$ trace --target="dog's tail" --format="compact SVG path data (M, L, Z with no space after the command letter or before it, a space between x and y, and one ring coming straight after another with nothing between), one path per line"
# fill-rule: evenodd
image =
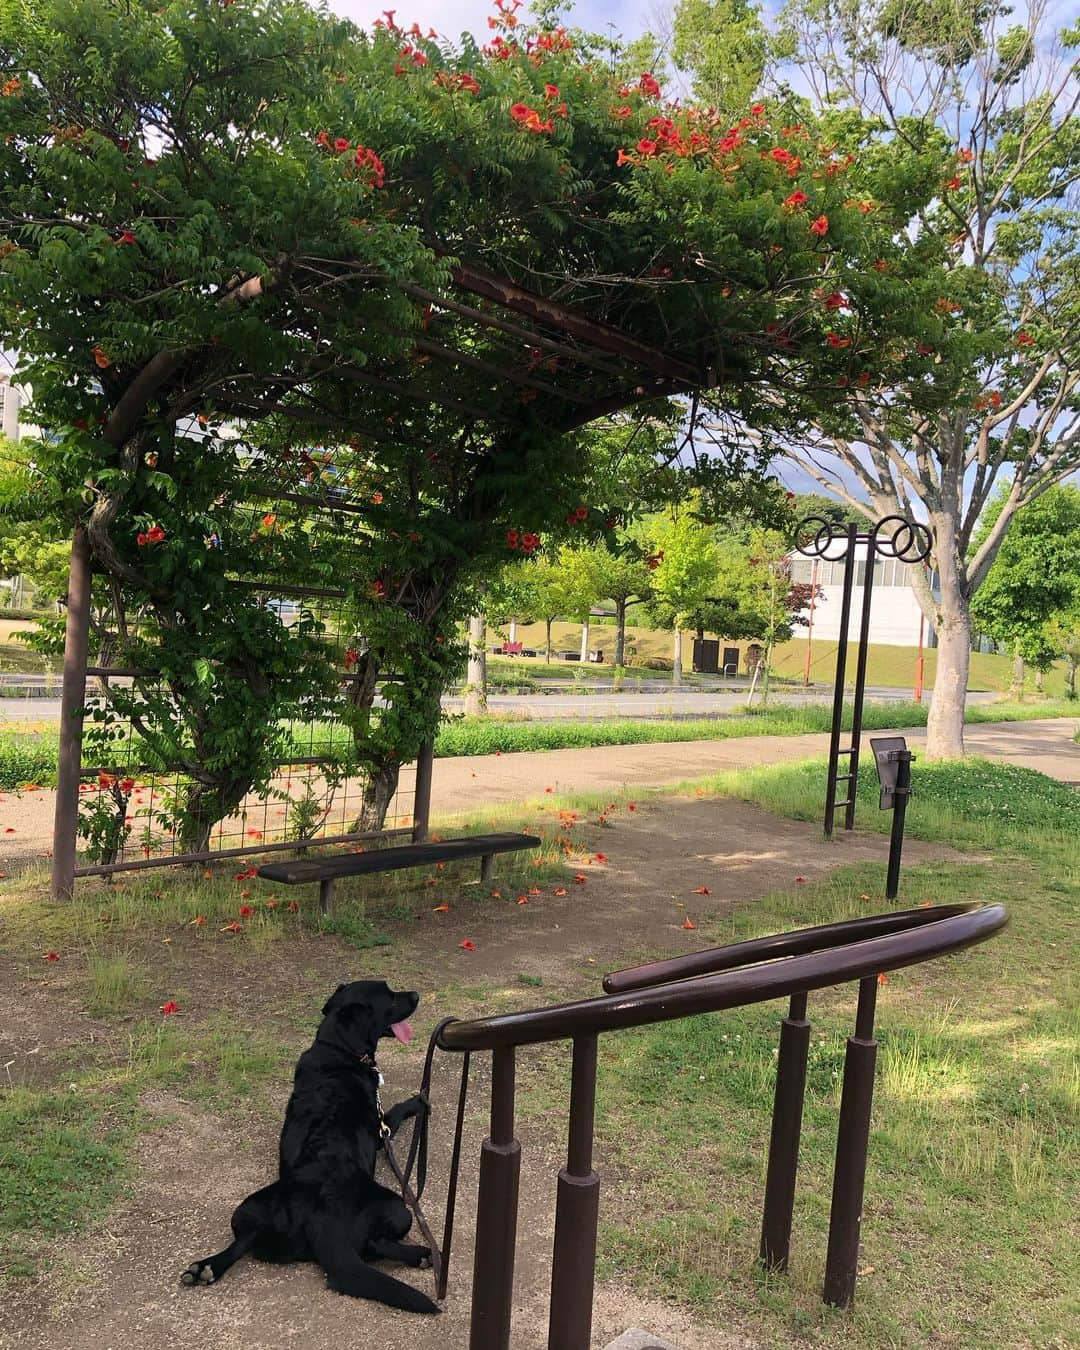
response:
M435 1302L419 1290L364 1262L344 1235L324 1232L313 1237L312 1244L316 1258L326 1274L329 1287L338 1293L381 1302L395 1308L420 1313L434 1314L442 1311Z

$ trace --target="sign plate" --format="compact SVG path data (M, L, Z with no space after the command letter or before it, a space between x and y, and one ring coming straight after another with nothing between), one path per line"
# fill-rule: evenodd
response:
M907 750L906 738L902 736L870 738L870 745L874 755L881 789L879 804L881 810L891 810L895 803L895 791L898 774L898 763L891 757L894 752Z

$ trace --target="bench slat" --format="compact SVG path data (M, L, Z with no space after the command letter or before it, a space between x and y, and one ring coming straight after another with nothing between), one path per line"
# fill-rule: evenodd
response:
M484 856L539 847L542 841L537 837L516 833L492 834L399 846L352 854L339 854L328 857L269 863L259 868L257 875L263 879L289 885L309 883L349 876L374 874L428 865L437 862Z

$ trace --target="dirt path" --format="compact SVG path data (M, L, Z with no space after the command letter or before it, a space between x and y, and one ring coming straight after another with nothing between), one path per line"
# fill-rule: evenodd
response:
M423 991L417 1043L408 1051L394 1045L384 1057L391 1101L413 1089L425 1034L445 1012L520 1007L552 997L598 993L601 972L639 957L693 950L701 935L682 926L688 914L702 925L738 904L853 861L884 862L884 840L857 833L827 845L815 825L779 820L744 803L693 798L652 801L592 829L588 844L609 860L581 865L585 881L518 905L510 892L497 904L485 895L455 903L448 915L426 907L397 926L398 943L384 952L360 954L329 937L280 942L259 953L215 937L211 945L186 928L164 947L158 934L146 934L145 957L186 995L182 1006L232 1014L252 1025L271 1025L284 997L299 998L314 1011L337 980L376 973ZM255 1117L227 1126L185 1097L183 1086L144 1101L161 1123L138 1145L138 1180L128 1201L82 1237L57 1244L52 1270L38 1283L7 1298L0 1310L0 1345L16 1350L284 1350L289 1346L360 1345L387 1350L465 1350L467 1335L476 1163L484 1122L486 1065L479 1056L467 1136L454 1270L447 1310L437 1321L417 1318L331 1294L314 1267L272 1268L244 1261L216 1288L192 1291L177 1285L179 1270L224 1243L231 1209L243 1195L269 1179L279 1121ZM513 1350L540 1350L544 1346L555 1178L563 1146L562 1134L522 1125L523 1159ZM3 1057L75 1049L107 1034L122 1039L126 1029L83 1018L60 968L45 978L37 967L21 977L12 963L2 973L12 995L0 1009ZM602 1345L629 1326L642 1325L686 1350L754 1350L754 1343L725 1317L723 1333L662 1302L647 1303L621 1287L604 1283L597 1292L594 1344ZM437 1231L450 1120L450 1069L437 1081L430 1212ZM520 1056L521 1087L551 1078L562 1049ZM906 855L910 863L948 856L948 851L911 842ZM521 973L543 980L543 991L521 987ZM477 951L464 953L457 944L469 936ZM280 1082L282 1109L289 1089Z
M828 754L828 736L815 734L572 749L436 760L433 779L432 813L437 816L479 810L486 806L514 804L542 798L549 787L559 794L619 790L628 787L664 786L727 770L796 761ZM1066 783L1080 784L1080 746L1072 739L1080 719L1064 718L1020 723L991 723L967 727L965 738L969 753L1030 767ZM47 789L24 793L0 792L0 870L49 857L55 794ZM925 729L907 729L902 732L917 753L925 741Z

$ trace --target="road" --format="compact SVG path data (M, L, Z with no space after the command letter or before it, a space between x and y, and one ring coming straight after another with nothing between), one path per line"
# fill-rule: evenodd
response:
M827 756L828 735L816 734L758 736L734 739L527 752L502 755L437 759L434 765L432 815L466 813L497 804L510 805L543 798L550 787L556 794L667 786L721 772ZM1031 768L1070 785L1080 786L1080 746L1072 738L1079 724L1075 717L1017 723L986 723L965 728L967 754ZM908 728L900 732L920 758L925 742L925 728ZM862 772L875 773L866 737Z
M540 692L524 694L490 694L487 702L490 714L537 720L598 720L611 717L656 718L717 716L742 710L747 702L745 690L710 692L686 688L676 691L667 686L639 692L612 693L599 690L591 693ZM59 698L9 698L0 698L0 723L53 722L60 718ZM831 690L821 685L807 692L790 688L774 691L770 699L773 705L784 703L822 703L831 700ZM905 701L910 696L906 690L874 687L867 690L867 699L874 702ZM1000 696L992 691L969 692L969 704L990 703ZM447 712L463 712L464 705L462 698L447 696L442 703Z

